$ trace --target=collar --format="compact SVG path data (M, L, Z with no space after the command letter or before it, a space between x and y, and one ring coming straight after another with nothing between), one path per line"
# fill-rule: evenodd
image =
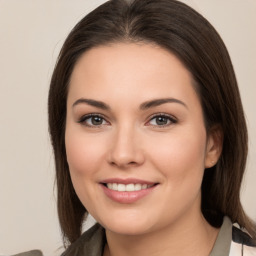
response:
M244 248L247 250L253 250L254 253L256 253L255 248L247 246L243 247L243 245L248 245L250 244L243 242L248 240L243 239L244 233L239 229L234 227L231 221L228 217L224 217L222 225L213 248L209 256L218 256L241 255L241 250ZM96 256L103 256L104 247L106 242L105 229L99 224L97 223L88 230L61 255L64 256L81 256L85 255ZM243 254L246 255L256 255L256 254ZM233 238L234 242L232 242L232 232L233 234ZM239 241L237 240L237 236L241 240ZM238 247L240 248L235 248L234 246ZM233 252L236 251L236 253Z
M230 247L232 239L232 224L231 220L227 217L225 216L220 230L216 240L213 248L210 254L210 256L227 256L229 255Z

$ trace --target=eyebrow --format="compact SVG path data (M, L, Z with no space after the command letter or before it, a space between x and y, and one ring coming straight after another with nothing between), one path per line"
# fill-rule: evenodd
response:
M146 110L153 107L159 106L166 103L177 103L182 105L187 108L188 108L186 104L180 100L173 98L164 98L162 99L156 99L147 101L141 104L139 108L141 110ZM99 108L103 110L109 110L111 109L109 105L101 101L90 99L80 98L74 102L72 106L74 107L79 104L85 104Z
M99 108L103 110L110 110L110 106L103 102L91 99L79 98L81 99L79 99L74 102L72 106L74 107L79 104L84 103L88 105L93 106Z
M147 101L141 104L140 107L141 110L144 110L154 107L167 103L177 103L182 105L187 108L188 108L186 104L182 101L174 98L165 98L161 99L158 99Z

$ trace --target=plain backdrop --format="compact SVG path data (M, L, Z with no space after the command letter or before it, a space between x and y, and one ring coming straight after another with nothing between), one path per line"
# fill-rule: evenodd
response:
M105 0L0 0L0 255L6 255L37 248L42 250L45 256L60 255L63 250L56 212L56 201L54 193L54 179L53 156L49 140L47 124L47 98L49 83L54 65L61 46L70 30L85 15ZM256 220L256 124L256 28L256 0L184 0L207 18L216 28L222 37L229 51L233 62L240 88L248 125L250 139L247 172L241 196L243 204L249 216Z

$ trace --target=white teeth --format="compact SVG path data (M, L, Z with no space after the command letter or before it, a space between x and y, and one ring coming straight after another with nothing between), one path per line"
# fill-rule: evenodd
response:
M129 184L127 185L126 186L126 191L134 191L134 189L135 185L133 184Z
M126 184L128 185L122 184L112 183L108 183L106 184L109 189L122 192L128 192L137 191L149 188L153 186L154 185L140 184Z
M118 190L118 186L117 183L113 183L112 186L113 191L114 190Z
M141 190L142 189L142 185L140 184L135 184L135 188L134 186L135 191Z
M117 189L119 191L126 191L126 185L124 184L118 184Z
M146 189L147 187L146 183L145 185L144 183L142 186L142 189Z

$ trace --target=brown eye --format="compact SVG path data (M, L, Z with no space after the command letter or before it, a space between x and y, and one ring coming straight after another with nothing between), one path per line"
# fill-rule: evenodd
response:
M98 116L94 116L90 118L91 120L92 125L102 125L103 121L104 121L103 118L102 118Z
M176 120L172 117L168 115L158 115L154 116L149 122L149 125L158 126L167 126L172 124L177 123L177 120Z
M106 125L107 123L107 122L104 118L99 115L94 115L90 114L90 115L83 116L79 121L79 123L80 123L86 126L93 127L101 126L102 125Z
M168 118L161 116L160 116L156 118L156 121L155 121L157 125L164 125L168 124L169 121Z

